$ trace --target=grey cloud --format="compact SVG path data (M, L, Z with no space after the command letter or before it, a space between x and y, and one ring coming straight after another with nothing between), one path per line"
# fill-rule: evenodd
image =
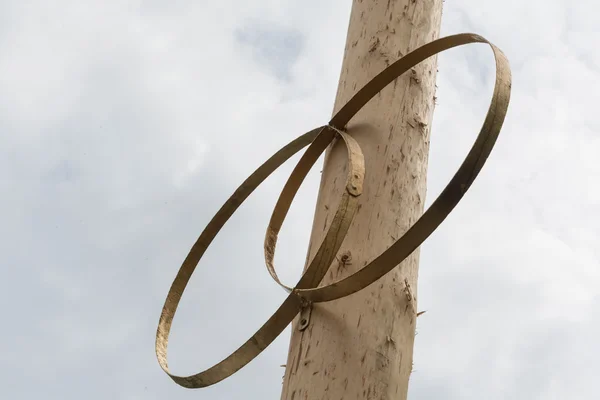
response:
M236 39L244 46L249 46L258 63L262 64L265 68L269 70L279 79L286 81L292 80L292 68L302 50L304 41L304 37L301 32L294 30L288 29L249 23L236 31Z

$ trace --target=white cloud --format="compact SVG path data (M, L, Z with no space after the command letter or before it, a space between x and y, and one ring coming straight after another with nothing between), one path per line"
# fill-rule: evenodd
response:
M255 361L228 380L197 393L178 388L160 371L153 354L154 332L164 297L180 263L203 227L242 180L276 150L296 136L328 120L336 93L351 2L264 1L175 2L0 2L0 187L3 194L1 251L4 256L0 288L5 299L5 320L14 325L0 333L5 361L0 366L9 398L182 398L199 395L213 399L248 398L276 398L279 394L289 331ZM445 3L442 35L468 31L480 33L505 50L513 70L512 100L504 129L489 162L463 202L422 248L419 288L420 308L429 310L419 321L411 398L593 398L595 389L599 299L600 181L598 124L594 118L600 82L596 1L483 2L464 0ZM194 372L224 357L261 325L284 297L271 281L262 264L262 237L274 203L294 163L293 159L265 183L223 230L200 265L175 321L171 357L175 372ZM433 127L427 203L431 202L462 160L483 120L493 85L493 58L486 46L476 45L447 52L439 57L438 102ZM297 278L305 257L321 166L319 162L302 188L282 232L276 262L285 283Z

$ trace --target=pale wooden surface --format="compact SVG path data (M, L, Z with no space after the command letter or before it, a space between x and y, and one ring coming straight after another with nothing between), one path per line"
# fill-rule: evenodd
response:
M301 332L293 329L282 394L283 400L318 399L405 399L411 370L416 318L416 284L418 269L418 250L406 260L402 274L395 270L361 292L336 301L314 305L309 327ZM434 105L436 60L432 58L416 67L412 74L406 74L377 95L349 124L349 132L359 143L365 155L366 171L364 191L359 201L359 211L339 252L340 256L349 255L347 262L332 266L323 283L347 277L389 247L422 213L425 197L429 138ZM410 51L439 37L442 0L354 0L339 86L334 111L338 110L356 91L387 66ZM309 259L313 256L326 231L345 182L346 155L343 146L337 145L327 154L312 232ZM407 295L405 281L409 283L411 296Z

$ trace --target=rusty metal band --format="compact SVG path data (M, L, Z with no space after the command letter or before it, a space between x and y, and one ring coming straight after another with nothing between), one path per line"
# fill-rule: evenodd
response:
M355 140L348 135L328 126L324 126L306 133L283 148L256 170L234 193L225 203L205 228L183 263L169 291L159 322L155 350L161 368L179 385L189 388L197 388L209 386L230 376L257 356L285 329L306 303L302 298L291 293L276 312L253 336L228 357L207 370L191 376L176 376L169 371L167 359L168 338L176 310L185 289L198 263L206 250L227 221L245 200L267 177L292 156L305 147L310 144L293 171L282 193L282 199L290 198L288 194L295 194L308 171L337 136L342 138L348 149L349 176L347 183L347 189L342 196L339 208L322 247L329 250L336 247L335 241L338 236L344 237L356 212L358 203L357 198L362 192L364 173L364 158L361 150ZM303 276L306 285L319 283L332 261L327 262L330 256L329 252L323 252L322 262L314 262ZM291 203L279 201L271 220L278 231L281 224L277 225L277 221L283 221Z
M507 59L500 50L481 36L472 34L459 34L435 40L419 48L392 64L368 83L333 117L328 125L313 130L301 136L280 150L253 173L236 191L221 208L206 227L184 261L168 293L159 322L156 340L156 354L161 368L179 385L189 388L205 387L223 380L247 364L268 346L287 326L308 302L320 302L334 300L356 292L368 286L397 266L417 248L436 229L462 198L482 168L497 139L507 111L510 97L511 75ZM361 170L362 154L356 142L343 131L347 123L369 100L399 76L427 58L448 49L471 43L486 43L492 48L496 63L496 79L492 99L484 123L474 144L459 169L444 190L423 215L387 250L356 273L338 282L322 287L317 287L337 253L354 216L364 177L364 163ZM265 258L268 270L275 281L291 293L279 308L253 336L232 354L219 363L205 371L191 376L183 377L170 374L167 362L167 344L173 318L186 286L198 262L218 232L244 200L276 169L294 154L311 144L289 178L274 209L265 238ZM292 289L280 283L274 268L273 261L277 235L298 189L313 164L336 136L342 137L348 149L349 174L345 191L325 239L297 285Z

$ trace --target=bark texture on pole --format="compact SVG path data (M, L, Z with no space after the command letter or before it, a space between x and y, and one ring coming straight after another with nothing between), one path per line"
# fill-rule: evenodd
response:
M417 251L404 261L402 269L397 268L375 283L354 295L333 302L314 304L308 327L302 331L297 330L299 318L294 321L282 393L282 400L363 399L406 399L411 369L416 320L417 280L419 255ZM433 114L437 60L434 56L391 84L366 105L348 125L348 131L359 143L365 156L366 176L358 212L338 255L322 283L337 281L361 268L390 246L422 213L425 199L430 129ZM334 110L338 110L369 80L390 64L410 51L439 37L443 0L354 0L352 8L342 68ZM307 258L311 260L327 230L345 183L346 153L344 147L335 145L327 151Z

